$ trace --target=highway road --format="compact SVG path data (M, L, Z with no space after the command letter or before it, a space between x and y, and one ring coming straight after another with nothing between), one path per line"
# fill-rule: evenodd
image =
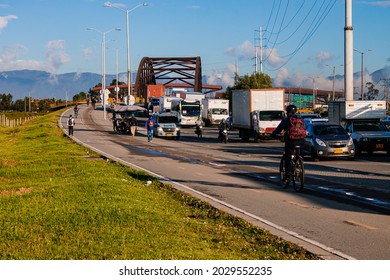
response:
M112 132L111 113L104 119L103 111L82 106L72 139L98 152L104 156L123 163L134 168L145 170L162 181L202 199L225 211L241 217L256 225L267 229L272 233L302 246L326 259L358 259L365 260L390 259L390 170L389 155L378 153L369 157L362 155L354 161L342 160L327 160L315 162L305 158L306 178L306 185L303 193L296 193L292 188L281 189L278 179L278 168L284 145L277 141L269 141L261 143L243 142L238 138L237 131L231 131L229 144L218 143L216 128L207 128L203 138L197 138L192 128L183 129L180 141L154 138L152 143L148 144L141 118L136 138ZM74 112L66 111L59 121L65 132L67 116Z

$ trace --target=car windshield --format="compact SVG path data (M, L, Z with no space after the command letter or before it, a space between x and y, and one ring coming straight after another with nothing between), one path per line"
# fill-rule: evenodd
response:
M227 115L227 111L226 109L218 108L214 108L211 110L211 114L220 115Z
M260 114L260 120L263 121L269 121L276 120L278 121L282 120L283 116L283 112L279 111L261 111Z
M179 122L177 117L175 116L160 116L158 120L159 123L177 123Z
M385 129L383 125L379 122L374 121L372 122L355 122L354 125L354 130L357 131L384 131Z
M340 126L336 125L327 125L325 126L314 126L313 130L315 135L319 136L332 135L341 135L346 134L345 130Z

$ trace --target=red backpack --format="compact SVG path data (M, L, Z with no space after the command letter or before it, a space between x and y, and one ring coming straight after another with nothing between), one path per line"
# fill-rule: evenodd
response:
M294 140L300 140L305 138L307 134L307 133L303 119L295 115L292 115L290 118L289 135L289 139Z

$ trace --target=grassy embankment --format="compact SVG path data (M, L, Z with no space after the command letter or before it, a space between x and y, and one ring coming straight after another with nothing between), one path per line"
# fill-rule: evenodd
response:
M57 126L59 112L40 117L27 124L14 128L0 128L1 155L0 164L0 259L150 259L197 259L316 259L314 255L293 244L283 241L258 228L254 227L242 220L215 209L207 204L186 195L162 184L147 174L111 161L102 160L98 155L68 139ZM144 185L149 179L154 182L148 186Z

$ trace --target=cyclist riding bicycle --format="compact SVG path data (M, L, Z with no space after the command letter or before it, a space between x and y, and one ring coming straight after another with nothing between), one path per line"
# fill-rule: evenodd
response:
M294 128L292 127L295 119L300 118L296 115L297 111L297 106L290 104L292 105L288 105L286 109L287 115L281 122L276 129L272 132L271 136L275 138L283 132L284 132L285 152L286 177L283 179L288 182L291 166L289 163L291 157L294 153L294 150L297 150L297 155L300 155L300 151L301 147L305 144L304 139L307 133L303 122L299 122L303 125L303 131L298 131L297 135L292 135L296 132L293 132Z
M76 106L74 108L74 114L77 119L78 115L79 109L77 103Z

